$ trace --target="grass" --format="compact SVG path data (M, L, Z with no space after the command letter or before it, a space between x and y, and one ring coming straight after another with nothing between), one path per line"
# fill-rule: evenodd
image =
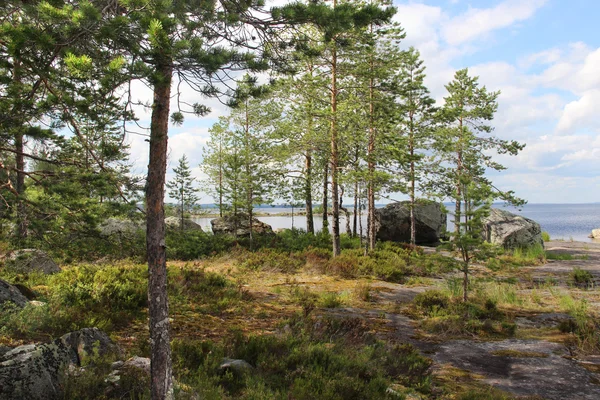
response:
M578 260L587 260L589 259L589 255L585 254L575 255L571 253L564 252L560 252L548 251L550 252L546 252L546 258L549 260L559 260L563 261Z

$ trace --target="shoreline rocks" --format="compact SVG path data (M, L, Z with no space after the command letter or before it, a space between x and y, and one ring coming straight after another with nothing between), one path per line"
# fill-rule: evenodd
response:
M375 210L376 237L380 240L387 241L403 242L410 243L410 202L406 201L402 202L388 204L383 208ZM438 243L443 236L446 229L447 217L441 204L431 201L418 200L415 206L416 238L416 244L433 244Z
M216 235L224 234L233 235L240 237L245 237L250 235L250 229L249 218L247 214L238 214L236 217L231 215L211 220L212 231ZM253 217L252 222L252 233L260 235L273 235L274 233L271 226Z
M181 218L172 216L165 218L165 223L166 227L172 229L176 230L180 230L181 226ZM200 225L188 218L184 218L183 223L183 231L203 231Z
M531 247L537 245L544 246L541 228L538 223L528 218L500 209L492 208L489 215L483 220L484 228L482 233L486 241L499 246L510 249Z

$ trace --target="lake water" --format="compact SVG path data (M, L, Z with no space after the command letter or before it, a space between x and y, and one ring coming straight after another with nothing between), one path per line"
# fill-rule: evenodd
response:
M520 214L537 222L541 225L542 230L548 232L552 240L561 239L588 242L592 241L588 237L592 230L600 228L600 203L594 204L527 204L520 211L512 207L505 207L509 211ZM260 207L255 211L264 214L272 214L258 217L258 219L272 226L273 230L293 227L306 229L306 220L304 215L294 215L293 220L290 215L276 215L283 213L291 213L292 208L272 207ZM210 218L196 218L195 221L201 225L205 231L210 231ZM314 220L315 230L321 230L323 221L321 215L315 215ZM345 232L345 219L341 216L340 227L341 232ZM448 230L453 230L452 222L453 216L448 215ZM366 229L366 212L363 216L363 233ZM500 204L493 207L504 208ZM303 209L293 209L295 213ZM448 203L447 208L453 209ZM331 228L331 218L329 218L330 224Z

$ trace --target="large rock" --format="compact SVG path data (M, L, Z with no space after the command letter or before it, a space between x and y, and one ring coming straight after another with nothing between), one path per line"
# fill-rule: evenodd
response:
M492 208L489 215L483 220L484 226L483 232L485 240L493 244L512 249L522 247L529 247L537 245L543 245L542 233L540 225L536 222L520 215L515 214L505 210Z
M397 203L388 204L384 208L375 210L375 215L376 235L377 239L385 241L406 242L410 242L410 202L406 201ZM432 244L438 242L446 230L447 217L440 204L435 202L419 200L415 206L416 240L416 244Z
M141 231L145 230L145 225L142 221L137 221L113 218L109 218L103 222L99 225L100 235L107 237L116 237L123 238L132 237L136 235Z
M183 226L183 230L190 231L203 231L200 225L188 218L184 218ZM181 225L181 219L178 217L173 216L165 218L165 223L168 228L175 229L180 229Z
M600 239L600 229L593 229L591 234L590 237L591 238L596 239Z
M93 355L103 356L111 352L118 352L118 348L105 333L96 328L86 328L79 331L69 333L54 341L46 344L20 346L7 352L0 357L0 398L4 400L15 400L28 399L32 400L53 399L60 396L60 378L69 366L80 366L83 359Z
M220 234L226 234L235 235L239 237L248 236L250 235L250 227L248 215L239 213L237 217L232 216L228 216L211 220L212 231L215 235ZM252 228L253 234L266 235L274 234L271 226L253 217Z
M17 288L5 281L0 279L0 308L4 302L12 302L16 306L20 308L24 307L27 304L28 300Z
M53 274L61 271L58 265L43 251L35 249L22 249L16 250L8 254L4 260L5 267L6 267L20 273L41 272L45 274Z

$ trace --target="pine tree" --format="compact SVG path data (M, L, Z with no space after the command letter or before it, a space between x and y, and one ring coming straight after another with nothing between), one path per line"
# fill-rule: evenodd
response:
M193 177L185 154L178 160L178 165L172 170L175 174L174 179L166 184L166 185L169 190L169 195L173 198L177 200L179 209L180 219L180 230L184 231L184 216L186 211L190 211L196 204L199 201L199 197L196 193L196 189L194 185L195 178Z
M399 133L398 147L403 149L397 153L397 159L403 175L407 182L410 201L410 243L415 246L416 240L416 231L415 212L417 183L423 180L432 167L427 162L424 152L432 143L433 134L437 125L437 110L434 106L435 100L429 96L429 90L424 86L425 68L417 50L410 48L404 55L402 59L401 68L395 90L398 97L398 111L400 115L398 127Z
M467 68L456 72L453 81L445 86L448 92L442 112L442 116L445 120L446 126L439 130L436 146L440 153L442 158L453 166L447 170L447 176L453 187L451 197L455 202L455 233L459 234L461 217L465 218L467 224L469 217L466 212L471 207L467 184L486 185L492 187L494 198L501 198L514 204L523 204L522 200L515 197L511 191L502 191L495 189L491 183L484 175L486 168L501 170L505 168L493 160L489 149L501 154L515 155L525 146L515 141L502 140L490 135L494 128L487 122L492 120L498 106L497 101L500 92L488 92L485 86L479 87L478 77L469 77Z

